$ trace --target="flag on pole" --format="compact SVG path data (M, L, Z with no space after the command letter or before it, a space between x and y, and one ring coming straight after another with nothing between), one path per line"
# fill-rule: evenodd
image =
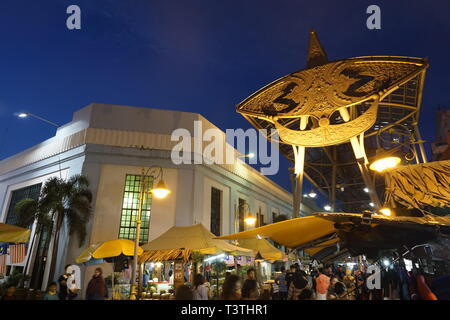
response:
M0 274L5 275L6 273L6 259L8 251L8 244L6 243L0 243Z
M25 260L26 252L26 245L24 244L16 244L14 245L10 245L10 263L13 264L21 263Z

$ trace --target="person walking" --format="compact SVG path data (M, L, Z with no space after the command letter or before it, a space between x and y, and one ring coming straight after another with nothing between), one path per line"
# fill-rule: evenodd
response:
M236 275L230 275L224 282L222 288L221 300L240 300L241 298L241 282L240 278Z
M194 276L193 287L193 294L194 300L208 300L208 290L204 284L204 278L202 274L197 274Z
M324 273L324 269L320 267L319 271L319 275L315 278L316 288L316 300L327 300L327 295L330 284L330 278Z
M281 273L276 280L277 285L278 283L279 289L279 300L287 300L288 290L286 279L286 269L283 265L281 268Z
M86 292L86 299L89 300L104 300L108 297L106 283L103 277L103 272L101 268L96 268L93 276L88 285Z
M247 279L244 284L242 288L242 300L257 300L259 297L259 293L257 283L257 281L253 279L254 280Z
M296 269L295 265L291 265L290 268L290 270L286 273L285 280L287 288L287 290L289 290L291 282L293 281L295 275L297 270Z
M335 300L348 300L349 298L347 294L347 290L346 285L342 282L336 282L334 285Z
M304 276L300 273L299 272L294 275L294 278L291 283L288 291L288 295L287 300L298 300L300 295L304 289L308 288L308 282Z
M186 285L182 285L178 287L175 292L175 300L194 300L193 291Z
M249 268L247 271L247 279L245 280L243 285L245 285L245 281L246 282L250 280L255 280L256 282L258 293L258 297L261 294L260 285L257 278L256 277L256 270L253 268Z
M59 288L59 292L58 294L59 300L67 300L68 294L69 293L68 288L68 280L71 275L68 271L67 271L70 265L66 265L65 269L65 273L58 278Z

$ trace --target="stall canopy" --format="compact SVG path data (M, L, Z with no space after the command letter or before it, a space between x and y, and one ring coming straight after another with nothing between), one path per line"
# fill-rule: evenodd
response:
M386 184L386 195L388 204L393 200L408 208L420 208L424 206L439 207L450 207L450 160L444 160L421 164L409 165L400 167L385 174Z
M243 239L239 241L239 246L255 251L260 253L262 257L266 260L273 260L271 261L282 260L284 257L284 253L275 247L268 241L265 239Z
M209 231L201 224L189 226L174 226L157 238L142 246L144 253L139 259L141 263L149 261L160 261L177 259L181 258L187 262L191 253L196 252L203 254L211 254L226 253L234 255L251 256L255 254L252 250L236 246L223 240L216 239L216 236Z
M296 248L316 240L323 238L336 232L334 226L334 222L315 216L307 216L288 220L241 232L226 236L219 237L219 239L252 239L269 238L289 248Z
M24 243L28 242L31 231L31 230L13 225L3 224L5 223L0 223L0 242L20 243Z
M100 259L117 257L121 255L130 256L134 256L134 247L135 245L133 241L125 239L116 239L114 240L110 240L93 244L84 250L76 260L77 263L85 263L92 259ZM140 246L138 249L138 255L143 254L143 250Z
M305 250L306 253L311 256L315 256L318 253L326 249L331 247L336 248L336 246L340 240L340 239L336 237L330 240L325 241L318 244L311 248Z
M397 249L404 246L411 247L450 235L450 217L443 217L426 214L421 216L402 216L400 211L396 212L394 207L394 216L387 216L376 214L366 215L351 213L317 213L313 216L303 217L284 221L226 236L218 237L222 239L254 239L269 238L288 247L304 250L310 255L319 260L329 260L336 259L347 251L352 255L364 254L375 258L383 250Z

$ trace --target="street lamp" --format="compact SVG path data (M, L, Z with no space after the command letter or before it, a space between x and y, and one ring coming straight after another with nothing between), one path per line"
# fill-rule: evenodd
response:
M256 222L257 219L256 218L252 216L249 216L245 218L244 221L248 226L254 226Z
M238 158L247 158L251 159L255 157L255 154L253 152L249 152L251 153L239 155Z
M23 119L28 117L32 117L39 120L51 125L57 128L59 127L59 125L53 122L41 117L28 112L21 112L19 113L15 113L15 114L18 118ZM35 243L35 239L34 238L31 242L30 247L28 250L30 253L33 252ZM25 264L24 269L24 274L27 274L28 272L27 270L29 266L28 263L30 262L29 258L28 258ZM61 161L60 157L58 157L59 167L59 171L60 179L62 179L61 165Z
M159 181L155 188L150 191L155 197L161 199L166 197L170 192L170 191L166 186L163 179L163 169L159 166L151 166L147 168L142 168L142 172L140 180L140 188L139 199L138 212L136 222L136 231L134 245L134 253L132 269L132 285L130 295L130 299L135 300L136 298L136 275L138 264L138 253L140 238L141 216L144 199L148 192L145 190L149 190L148 179L145 177L151 176L155 179L159 179Z
M313 190L311 190L308 195L310 198L315 198L317 195L317 193Z
M53 122L39 116L35 115L31 113L25 112L20 112L22 113L18 113L17 116L22 119L24 118L31 117L32 117L39 120L47 123L53 126L58 127L59 127L59 125Z
M156 187L151 190L151 192L155 197L159 199L163 199L167 197L171 192L166 186L163 180L161 179L158 183Z
M375 161L371 164L369 168L374 171L380 172L380 173L386 170L396 167L401 161L402 160L398 157L394 156L387 156L380 158Z
M383 208L379 209L381 210L377 210L382 214L386 216L391 216L392 214L392 212L390 208L385 207Z

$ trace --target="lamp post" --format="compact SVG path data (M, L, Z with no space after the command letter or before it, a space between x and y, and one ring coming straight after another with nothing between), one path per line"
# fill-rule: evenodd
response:
M247 154L242 154L237 157L239 158L247 158L251 159L255 157L255 154L252 152L251 152Z
M138 208L138 212L136 220L136 231L134 245L134 254L132 268L130 300L136 300L136 288L139 281L137 281L136 276L138 265L138 252L140 239L141 219L142 209L145 198L147 194L146 190L148 189L148 181L147 177L151 176L156 179L160 178L156 188L149 190L156 198L162 199L166 197L170 192L170 191L166 186L163 179L163 169L159 166L151 166L147 168L142 168L142 172L140 182L140 187Z
M59 127L59 125L53 122L41 117L31 113L25 112L20 112L22 113L18 113L17 116L22 119L24 118L31 117L32 117L41 121L46 122L46 123L56 127Z
M251 213L249 204L246 201L243 205L239 206L239 210L238 210L239 212L241 208L246 208L246 212L244 214L244 223L249 227L254 227L257 221L257 217L256 219ZM240 231L238 230L237 230L238 232ZM259 228L259 225L258 226Z
M22 119L29 117L32 117L39 120L58 128L60 126L59 125L51 121L44 118L28 112L22 112L14 114L19 118ZM34 243L36 239L36 232L35 232L27 253L27 260L24 267L24 274L27 274L29 266L30 266L30 262L33 251L35 248ZM59 172L61 179L61 166ZM59 165L60 163L60 157L59 159ZM31 263L35 263L36 262L31 262ZM36 258L32 259L35 260Z

